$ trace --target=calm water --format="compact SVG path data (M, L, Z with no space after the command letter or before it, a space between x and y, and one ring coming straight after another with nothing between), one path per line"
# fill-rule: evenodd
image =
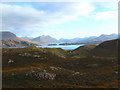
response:
M66 50L72 50L84 45L85 44L80 44L82 45L59 45L47 46L49 45L41 46L36 46L39 48L60 48Z
M38 48L60 48L66 50L72 50L84 45L85 44L75 45L61 45L57 44L59 45L55 45L47 46L49 45L36 46ZM5 47L8 48L26 48L28 46L22 46L20 47Z

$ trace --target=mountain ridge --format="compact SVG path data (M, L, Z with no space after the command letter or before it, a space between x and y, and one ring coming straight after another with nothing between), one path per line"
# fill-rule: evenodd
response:
M118 34L112 34L108 35L106 34L102 34L99 36L93 36L81 38L80 38L66 39L62 38L58 40L64 43L72 43L70 42L74 43L78 42L77 43L79 42L80 43L91 43L91 44L95 43L95 42L99 44L100 43L104 41L115 39L119 38L118 37Z
M17 41L18 39L18 38L21 40L30 42L34 42L38 44L53 43L84 43L95 44L99 44L103 42L108 40L117 39L118 38L118 34L108 34L110 35L104 34L99 35L101 36L93 36L81 38L78 37L70 39L66 39L62 38L58 40L56 38L52 37L49 35L43 35L36 37L22 37L20 38L18 36ZM5 41L6 36L7 36L7 38L11 39L12 37L12 40L16 39L16 35L14 33L14 35L10 32L9 31L9 35L6 35L4 33L4 37L2 34L2 36L4 39ZM8 36L10 36L11 34L11 37ZM7 31L6 33L8 33Z
M48 43L56 43L60 42L56 39L48 35L41 35L43 36L39 36L35 38L34 38L30 40L39 44Z

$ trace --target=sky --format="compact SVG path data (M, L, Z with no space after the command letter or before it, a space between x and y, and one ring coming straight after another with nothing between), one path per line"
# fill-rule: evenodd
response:
M70 39L71 38L81 37L98 36L102 34L107 34L118 33L118 1L116 0L110 0L112 1L106 0L99 0L101 1L93 0L88 0L90 1L80 2L1 2L0 4L0 8L2 8L2 17L0 17L1 20L2 18L2 26L2 31L8 31L12 32L18 36L21 37L35 37L43 35L49 35L57 39L64 38Z

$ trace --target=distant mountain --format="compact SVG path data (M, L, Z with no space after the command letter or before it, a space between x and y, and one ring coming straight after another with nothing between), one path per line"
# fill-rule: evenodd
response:
M64 38L59 39L60 42L67 43L73 43L82 42L80 43L84 42L88 42L90 40L95 38L95 36L90 36L92 37L79 38L68 39L64 39Z
M115 39L119 38L118 37L118 35L117 34L113 34L107 35L103 34L98 37L93 39L93 41L105 41Z
M97 37L97 36L86 37L84 38L78 38L68 39L64 39L62 38L58 41L65 43L87 43L94 44L98 44L104 41L115 39L119 38L118 37L118 34L113 34L107 35L103 34Z
M5 39L16 39L17 38L16 35L10 32L0 32L2 34L2 38Z
M27 40L31 40L35 37L20 37Z
M56 39L48 35L47 36L44 35L31 39L31 41L41 44L48 43L58 43L60 42Z
M33 46L37 45L37 44L28 40L17 37L16 35L10 32L0 32L1 36L2 34L2 39L0 41L0 46L5 47L13 47L26 46Z
M120 39L116 39L114 40L105 41L94 48L91 52L92 55L95 56L99 56L112 57L117 57L119 49L118 51L119 48L120 50L120 48L117 47L119 46L118 43L120 43Z
M58 40L61 42L66 43L71 43L73 41L70 39L66 39L62 38Z

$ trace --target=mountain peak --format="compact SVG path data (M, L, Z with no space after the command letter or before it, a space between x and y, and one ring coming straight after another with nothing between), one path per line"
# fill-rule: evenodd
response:
M48 35L41 35L43 36L38 36L41 37L52 37Z
M32 40L32 41L37 42L40 44L45 43L58 43L59 41L52 37L48 35L44 35L37 37L33 39Z

